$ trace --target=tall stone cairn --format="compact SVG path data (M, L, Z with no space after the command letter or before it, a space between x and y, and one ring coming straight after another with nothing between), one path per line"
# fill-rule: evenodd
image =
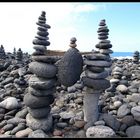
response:
M112 62L109 54L113 52L109 49L112 47L109 40L107 40L108 38L108 34L109 30L106 25L105 20L101 20L99 24L100 27L99 28L97 32L98 32L98 39L101 40L95 47L99 49L99 51L92 51L91 54L89 54L85 55L85 57L84 64L86 65L85 70L85 76L82 77L83 82L85 86L84 91L85 89L84 100L84 119L87 123L88 124L84 127L88 127L84 129L86 129L91 126L94 125L94 122L98 121L99 115L98 104L99 96L101 95L102 91L110 87L110 82L106 79L109 75L109 72L104 68L109 68L112 64Z
M1 45L0 50L0 59L5 59L6 57L5 50L3 46L4 45Z
M139 52L137 51L135 51L133 55L133 62L135 63L139 63L139 57L140 59Z
M28 92L24 97L24 102L27 107L29 113L28 113L26 117L27 125L33 130L41 129L42 130L46 132L48 132L52 127L53 122L51 112L50 114L51 108L50 104L51 105L54 101L54 97L53 93L55 93L55 89L56 79L57 67L53 64L55 63L52 56L46 56L46 49L50 44L51 43L47 40L50 39L47 37L49 33L47 32L50 27L46 22L46 14L43 10L40 17L39 15L38 22L35 24L39 25L37 35L33 41L35 52L33 52L32 56L32 60L33 60L29 65L29 70L34 74L30 77L29 81L29 85Z

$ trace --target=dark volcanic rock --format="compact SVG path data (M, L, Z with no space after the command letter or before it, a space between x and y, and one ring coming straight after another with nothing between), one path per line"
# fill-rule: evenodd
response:
M60 83L64 85L65 86L71 86L77 82L80 78L80 74L82 73L83 64L83 60L81 55L79 51L75 48L70 48L64 55L64 56L60 61L58 65L58 77L60 81Z

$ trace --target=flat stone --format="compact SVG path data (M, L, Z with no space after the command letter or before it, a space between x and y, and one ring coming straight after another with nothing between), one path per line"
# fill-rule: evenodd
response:
M29 128L25 128L27 129L21 130L19 131L15 134L16 138L21 138L28 137L29 133L33 131L33 130Z
M10 118L12 119L7 120L7 124L19 125L17 124L21 123L25 123L26 121L26 120L21 118L15 117L14 118Z
M82 79L84 84L85 85L89 87L94 89L95 90L104 90L110 87L110 82L108 80L104 79L96 80L97 79L92 79L87 77L83 77Z
M100 36L109 35L109 33L107 32L99 32L98 35Z
M34 131L33 131L29 133L28 138L49 138L49 137L43 130L39 129Z
M49 37L44 37L39 35L34 37L40 40L45 40L43 41L48 40L49 40ZM34 49L35 49L35 48L34 47Z
M112 53L114 52L110 49L99 49L99 52L103 54L107 54L107 55Z
M93 124L97 126L97 125L101 125L104 126L105 125L105 121L101 120L99 121L97 121Z
M28 92L34 96L39 97L46 97L46 96L54 94L56 92L56 88L54 87L49 89L43 90L35 89L31 87L29 87L28 90Z
M10 123L11 124L6 124L2 129L2 130L7 131L12 130L14 127L14 125Z
M48 30L46 27L40 26L37 28L39 31L44 31L44 32Z
M68 112L66 111L62 112L58 115L60 115L62 119L69 119L74 117L76 115L71 111Z
M115 136L115 131L114 133L113 129L109 128L111 127L105 126L97 125L99 126L93 126L88 128L86 132L86 137L89 138L110 138Z
M18 111L15 115L15 117L22 118L24 119L26 116L28 112L27 108L26 107L24 108L20 111Z
M40 119L36 119L34 118L28 113L26 117L26 121L27 125L28 126L33 130L41 129L42 130L45 132L48 132L52 127L53 119L52 121L52 116L50 113L47 117Z
M92 66L87 65L86 68L87 69L95 73L99 73L104 71L104 67L100 67Z
M109 32L109 29L105 28L99 28L97 31L98 33L103 32Z
M91 60L110 60L110 59L109 55L106 55L98 53L90 53L92 54L88 54L84 56L86 59Z
M37 34L43 37L45 37L49 35L49 33L45 31L38 31Z
M33 48L38 51L38 50L44 52L46 51L46 47L45 47L42 45L35 45Z
M79 51L75 48L70 48L64 55L62 59L60 61L58 65L58 78L61 84L68 87L71 86L77 82L80 78L80 74L82 73L83 65L83 60L81 55Z
M104 49L112 48L112 45L107 43L100 43L94 46L97 48Z
M108 39L108 36L106 35L102 36L98 36L98 39L103 40Z
M112 64L111 60L110 62L106 61L103 61L99 60L101 61L96 61L84 60L84 64L87 65L101 67L110 67Z
M1 134L0 137L1 138L12 138L12 135L5 134Z
M48 63L53 64L57 62L60 58L59 56L45 56L40 55L36 56L31 56L32 60L40 62Z
M62 128L63 129L69 125L65 122L59 122L55 125L59 128Z
M32 75L29 80L29 86L33 87L31 88L40 89L49 89L54 87L56 82L56 78L48 79L40 77L38 77L34 75Z
M94 73L88 70L85 70L85 74L88 78L99 79L104 79L109 76L109 73L106 71L104 71L100 73Z
M31 62L29 65L29 70L33 73L40 77L48 78L52 78L56 76L57 71L57 67L55 65L43 63L41 62Z
M135 120L139 122L140 122L140 106L136 106L131 108L131 113L134 117Z
M3 85L5 85L13 82L14 80L14 78L13 77L9 77L7 78L0 83Z
M49 95L45 97L38 97L31 95L33 94L27 93L26 95L25 93L24 100L25 105L31 108L37 108L46 107L53 103L54 101L54 96L53 95Z
M127 104L124 104L120 106L118 110L117 115L118 118L122 118L130 113L130 109L129 109Z
M49 29L51 28L51 26L47 24L42 24L37 22L36 24L40 26L45 27Z
M49 106L41 108L39 108L35 109L27 107L28 111L31 115L33 117L39 119L37 118L42 118L47 117L51 110L51 107Z

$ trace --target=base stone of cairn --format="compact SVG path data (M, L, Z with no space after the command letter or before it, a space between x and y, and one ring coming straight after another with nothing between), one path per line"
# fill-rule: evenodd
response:
M139 56L140 58L139 53L138 51L135 51L133 55L133 62L135 63L139 63Z
M41 129L46 132L48 132L52 127L53 122L51 112L50 114L51 108L50 104L51 105L54 101L54 97L53 93L55 93L56 75L57 71L57 67L54 65L56 58L52 56L47 56L47 47L45 47L50 45L50 44L48 36L49 33L47 32L50 27L46 22L46 14L43 10L40 17L39 15L38 22L35 24L39 25L37 35L33 41L35 52L33 52L32 57L31 57L33 61L29 64L29 70L34 74L30 77L29 81L29 85L28 92L24 97L24 102L27 107L29 113L26 117L27 124L30 128L34 130Z
M95 47L99 49L99 51L94 51L90 54L85 55L84 58L85 56L84 64L86 65L84 73L85 76L82 77L82 80L85 86L86 86L84 90L84 120L88 123L85 125L85 129L86 129L94 124L94 122L98 121L99 116L98 105L98 101L102 91L110 87L110 82L106 79L109 75L109 72L104 68L109 68L112 64L112 62L109 54L113 51L109 49L112 47L109 40L105 40L108 38L108 34L109 30L106 25L105 20L101 20L100 24L99 25L100 27L97 32L98 32L99 37L97 38L101 40Z
M64 54L63 58L59 61L58 68L58 78L61 84L67 87L74 85L80 78L80 74L82 73L83 65L83 60L81 55L78 49L76 49L76 45L77 46L75 42L77 41L75 37L72 37L70 41L70 45L68 46L72 47Z

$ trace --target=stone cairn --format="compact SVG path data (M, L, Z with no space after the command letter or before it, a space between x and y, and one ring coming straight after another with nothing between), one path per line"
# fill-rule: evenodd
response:
M41 129L42 130L46 132L48 132L52 127L53 123L52 114L50 113L51 109L51 105L54 101L54 97L53 93L55 93L55 89L57 68L54 64L55 62L53 58L53 56L46 56L46 49L50 44L48 36L49 33L47 32L50 27L46 22L46 14L43 10L40 17L39 15L38 22L35 24L39 25L37 35L33 41L35 52L33 52L32 56L32 60L33 60L29 65L29 70L34 74L30 77L29 81L29 85L28 92L24 97L24 102L27 107L29 113L27 114L26 119L27 125L33 130Z
M133 55L133 62L137 64L139 63L139 56L140 58L139 53L138 51L135 51Z
M3 45L1 45L0 50L0 59L5 59L6 57L5 51Z
M23 53L20 47L16 53L16 63L18 64L22 64L23 63L22 59L23 61Z
M84 102L84 109L83 107L84 113L84 120L88 123L85 125L85 129L86 129L91 126L94 125L95 122L98 121L99 116L98 103L99 98L103 90L104 90L110 87L110 82L106 79L109 75L108 71L104 68L109 68L112 64L112 62L109 54L113 52L109 49L112 47L109 40L107 40L108 38L108 34L109 30L106 25L105 20L101 20L99 24L100 28L99 26L98 32L97 30L99 37L97 38L101 40L95 47L99 49L99 51L94 51L90 53L92 54L88 54L84 56L85 58L84 63L86 67L84 72L85 74L82 78L83 82L85 86L84 91L84 99L83 104Z

